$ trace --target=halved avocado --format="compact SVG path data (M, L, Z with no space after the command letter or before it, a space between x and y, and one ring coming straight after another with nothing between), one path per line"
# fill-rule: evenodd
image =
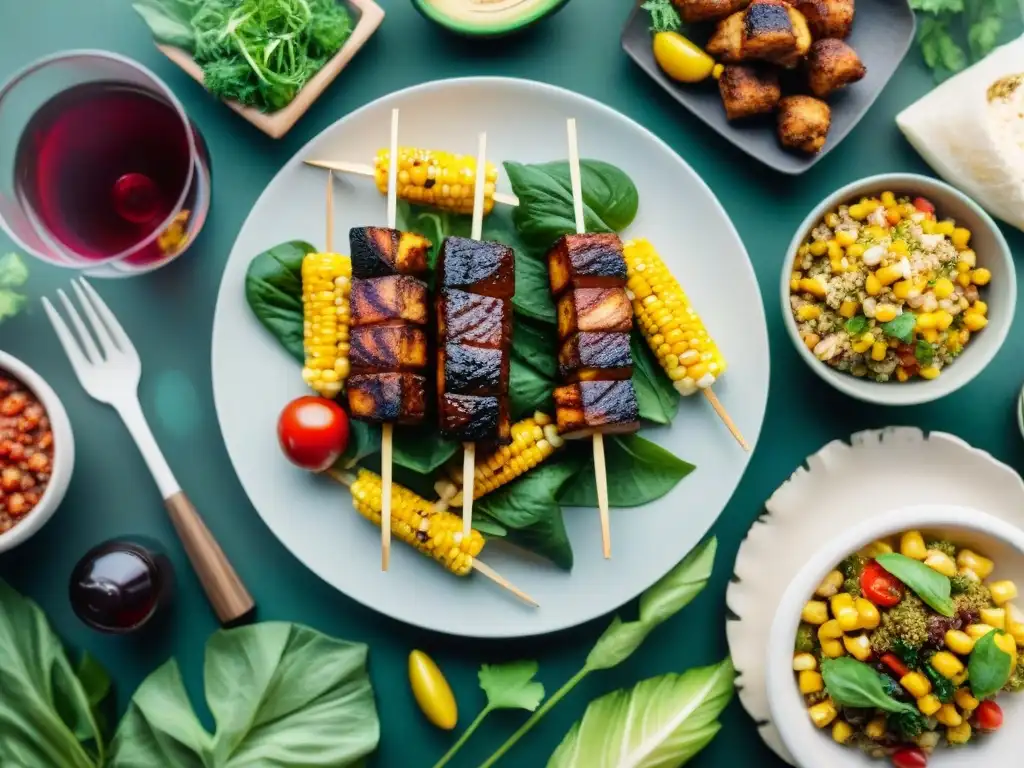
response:
M483 37L495 37L519 31L554 13L566 4L569 0L412 0L414 6L427 18L461 35Z

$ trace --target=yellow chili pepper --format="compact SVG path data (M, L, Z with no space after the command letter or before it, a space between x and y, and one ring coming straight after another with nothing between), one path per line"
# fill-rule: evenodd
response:
M456 725L458 717L456 702L451 688L438 667L432 659L420 650L413 650L410 654L408 663L410 683L415 700L429 721L441 729L452 730Z
M714 74L715 70L722 68L704 50L685 37L675 32L660 32L654 35L653 44L653 53L655 59L664 72L677 81L689 83L699 82Z

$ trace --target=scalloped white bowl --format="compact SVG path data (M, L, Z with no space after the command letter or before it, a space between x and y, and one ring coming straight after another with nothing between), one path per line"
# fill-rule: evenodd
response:
M1024 531L984 512L965 507L931 505L906 508L882 517L874 518L844 532L816 551L790 583L778 606L769 636L766 663L767 692L772 718L787 748L801 768L862 768L888 766L887 762L872 759L859 750L833 742L828 728L819 730L812 724L792 670L793 645L803 606L828 572L847 555L875 540L913 529L967 545L993 559L996 565L992 578L1013 580L1024 586ZM997 700L1004 712L1005 720L1002 730L978 738L965 747L956 749L940 748L928 760L928 768L974 768L981 765L1018 765L1021 746L1018 734L1024 725L1024 694L1001 694Z

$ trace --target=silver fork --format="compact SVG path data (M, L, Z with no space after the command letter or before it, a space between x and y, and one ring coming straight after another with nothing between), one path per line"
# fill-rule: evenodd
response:
M70 283L88 322L88 327L63 289L56 292L76 334L72 332L49 300L44 297L42 303L66 354L83 388L93 399L110 405L118 412L136 443L162 495L167 510L188 556L221 623L230 624L248 614L254 607L253 600L206 525L180 487L155 439L142 411L137 392L141 374L141 361L133 344L113 313L92 287L82 277Z

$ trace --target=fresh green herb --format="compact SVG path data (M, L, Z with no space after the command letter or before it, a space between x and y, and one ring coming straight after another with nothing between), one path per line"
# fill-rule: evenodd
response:
M633 375L632 379L641 418L659 424L670 424L677 412L681 396L654 357L649 347L638 331L634 331L631 338L631 350L633 362Z
M796 635L794 650L800 653L809 653L813 651L817 645L817 638L814 626L805 622L801 622L798 628Z
M936 671L930 663L925 663L923 668L926 675L932 683L933 687L933 692L942 703L946 703L953 700L956 688L951 681L944 677Z
M926 549L931 550L936 550L946 555L951 559L955 560L957 552L957 548L955 544L948 540L935 540L934 539L926 541Z
M1018 653L1017 657L1017 661L1009 679L1003 689L1008 692L1013 693L1021 692L1024 688L1024 654Z
M968 665L968 678L974 698L985 699L995 694L1007 684L1014 670L1014 660L1012 656L1001 649L995 642L997 636L1007 634L1001 630L995 629L985 635L977 641L970 655Z
M898 641L913 649L920 649L929 638L929 620L932 615L931 611L919 597L912 592L907 592L896 606L882 613L880 626L870 634L870 639L874 652L879 655L894 649Z
M908 742L913 741L923 733L927 725L925 717L919 712L912 709L893 713L887 714L887 728L900 736L903 741Z
M677 31L681 25L681 18L672 0L646 0L640 7L649 12L651 19L651 31L655 33L669 31Z
M911 341L916 321L914 314L910 312L905 312L890 321L883 323L881 327L885 335L895 338L908 344Z
M892 643L891 648L892 652L900 658L908 667L917 668L919 663L919 649L913 646L902 638L896 638Z
M898 553L885 553L875 558L879 565L902 582L930 607L947 618L955 615L955 608L951 596L951 586L949 578L943 575L921 562Z
M961 70L970 62L978 61L995 48L1003 31L1004 19L1010 18L1014 4L1006 0L911 0L911 6L919 13L918 40L924 60L937 79L941 79Z
M823 659L821 665L821 671L828 694L839 706L855 708L875 708L890 713L918 712L914 706L897 700L886 691L882 675L870 666L850 657L842 657L835 659Z
M914 351L915 357L922 366L926 367L930 366L933 360L935 352L935 346L923 338L917 340Z
M317 251L309 242L295 240L275 246L259 254L250 262L245 279L245 293L247 301L255 316L282 345L290 355L301 363L304 359L301 266L304 255Z
M19 254L12 252L0 257L0 322L16 315L23 309L27 301L27 297L16 289L21 288L27 280L29 275L28 268L24 260Z
M866 329L868 322L867 318L863 315L856 315L845 321L844 326L847 333L852 336L855 336L862 333Z
M642 681L629 691L621 690L603 696L589 704L581 720L572 727L547 764L547 768L617 768L622 765L637 768L657 768L682 765L702 750L721 729L719 717L733 695L735 674L731 661L727 659L718 664L689 671L681 675L669 674Z

